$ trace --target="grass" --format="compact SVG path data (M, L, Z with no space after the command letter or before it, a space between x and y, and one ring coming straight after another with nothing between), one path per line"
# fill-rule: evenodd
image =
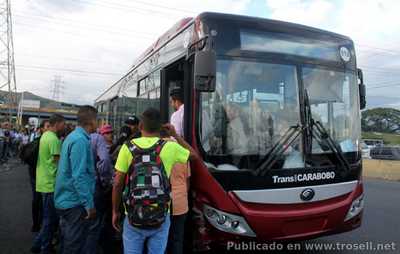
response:
M383 133L371 132L363 132L362 134L362 138L365 139L383 139L385 145L400 145L400 135L396 134Z

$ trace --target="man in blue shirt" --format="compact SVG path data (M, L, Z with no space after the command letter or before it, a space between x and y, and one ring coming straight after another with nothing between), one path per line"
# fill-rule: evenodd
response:
M94 160L90 142L90 134L96 131L97 127L97 110L91 106L83 106L79 109L77 118L79 126L67 136L62 146L58 172L56 180L54 197L55 205L60 216L60 225L62 237L61 244L61 253L66 254L77 254L85 252L84 248L91 223L96 216L96 210L94 204L95 178Z

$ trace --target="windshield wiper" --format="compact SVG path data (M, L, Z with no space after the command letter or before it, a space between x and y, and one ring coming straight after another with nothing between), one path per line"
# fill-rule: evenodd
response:
M319 121L314 121L312 118L312 124L313 128L315 125L315 129L318 134L319 135L314 135L314 132L313 135L314 137L319 139L318 143L319 143L322 148L324 144L328 146L328 147L333 153L343 168L348 172L351 170L350 164L349 163L344 156L340 146L334 141L325 128Z
M267 171L274 165L276 161L289 147L297 138L300 135L301 131L301 127L298 123L298 125L292 126L288 128L288 129L269 151L260 162L258 167L257 168L254 172L254 174L260 176L264 176Z
M344 156L340 146L335 142L321 122L314 120L312 116L308 93L306 89L305 90L304 99L304 103L306 119L305 118L306 125L304 129L307 137L306 151L304 152L307 154L312 154L312 137L316 138L322 149L326 145L333 153L343 168L348 172L351 170L350 164L349 163ZM316 130L317 134L313 131Z

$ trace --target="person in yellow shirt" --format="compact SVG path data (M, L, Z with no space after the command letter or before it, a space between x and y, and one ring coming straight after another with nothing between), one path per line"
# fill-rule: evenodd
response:
M162 163L167 177L171 176L171 171L175 164L180 163L187 163L188 160L194 160L198 159L198 155L176 132L174 127L169 124L162 126L160 121L161 117L159 110L152 108L148 108L142 115L139 127L142 137L130 140L133 144L141 149L148 149L160 142L160 132L162 127L167 135L173 137L178 142L169 141L165 141L159 154ZM143 253L145 243L147 240L147 254L155 254L164 253L167 245L170 222L170 216L166 213L164 222L159 227L150 229L145 229L131 225L126 217L123 224L123 244L125 253ZM125 179L134 157L126 144L121 147L115 167L116 171L114 182L112 198L113 210L112 222L113 226L117 231L121 231L120 222L120 208L122 193L125 183Z

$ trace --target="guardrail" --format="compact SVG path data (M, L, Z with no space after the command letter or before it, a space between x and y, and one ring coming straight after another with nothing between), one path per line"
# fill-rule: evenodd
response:
M367 159L363 159L363 176L366 177L376 178L383 179L387 180L400 181L400 160L381 160Z

